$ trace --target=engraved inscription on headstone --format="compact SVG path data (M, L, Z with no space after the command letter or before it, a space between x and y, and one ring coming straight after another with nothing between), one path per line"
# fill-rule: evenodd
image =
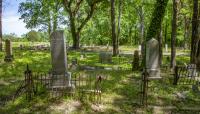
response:
M58 74L62 74L66 72L67 70L67 61L66 50L65 46L66 47L64 35L64 31L55 31L57 32L53 32L51 35L51 49L52 65L52 69L54 73Z

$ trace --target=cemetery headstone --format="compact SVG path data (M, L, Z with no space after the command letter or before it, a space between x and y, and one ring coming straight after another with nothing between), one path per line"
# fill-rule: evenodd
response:
M4 61L7 62L11 62L13 59L12 48L12 44L10 40L6 39L5 44L5 49L6 55Z
M75 69L76 71L78 66L78 62L77 58L73 58L72 61L71 66L70 64L70 69L74 71Z
M139 51L143 50L142 49L141 45L139 45L138 48Z
M71 86L70 79L71 81L71 76L69 72L67 72L67 61L66 50L66 46L64 34L64 31L56 31L52 33L50 37L51 37L51 50L52 66L52 71L54 78L59 79L52 85L55 86L69 86L67 87ZM64 82L62 83L59 82Z
M168 52L168 44L165 44L165 51Z
M100 52L99 57L99 62L102 63L112 63L112 54L104 52Z
M188 72L188 76L191 77L195 77L197 74L196 67L197 69L196 64L190 64L188 65L187 66Z
M138 70L139 68L139 51L137 50L135 50L134 53L132 65L132 71Z
M147 42L146 47L146 64L147 72L148 72L150 77L155 77L160 78L160 72L159 57L159 44L157 40L153 38Z

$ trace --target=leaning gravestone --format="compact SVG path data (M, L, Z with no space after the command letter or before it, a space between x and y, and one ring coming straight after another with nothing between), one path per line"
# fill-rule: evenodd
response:
M71 76L69 72L67 72L67 64L66 47L64 33L64 31L56 31L52 33L50 37L51 37L51 50L52 66L52 74L54 79L55 79L53 83L52 82L52 86L60 88L58 87L71 87L71 82L70 84Z
M11 41L7 39L5 42L5 49L6 55L4 61L7 62L11 62L13 60L12 47Z
M159 44L157 40L153 38L147 42L146 47L146 64L147 72L148 72L150 77L155 77L160 78L160 72L159 57Z

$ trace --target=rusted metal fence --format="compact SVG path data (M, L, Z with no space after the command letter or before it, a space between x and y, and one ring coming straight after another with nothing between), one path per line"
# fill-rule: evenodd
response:
M193 85L197 83L198 82L200 82L200 68L193 67L177 66L175 67L174 80L173 84L176 85Z

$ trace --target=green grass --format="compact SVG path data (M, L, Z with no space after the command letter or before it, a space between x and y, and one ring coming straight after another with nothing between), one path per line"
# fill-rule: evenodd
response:
M102 103L100 104L101 110L97 112L93 107L94 103L87 101L81 102L81 106L71 112L75 114L84 113L103 113L107 114L112 113L123 114L121 113L127 114L143 112L144 113L151 114L155 113L153 109L149 108L145 109L138 106L140 98L139 91L140 93L141 75L141 71L134 72L121 70L119 71L95 71L95 73L106 77L103 83L102 92L103 90L102 99ZM4 52L0 52L0 97L4 97L13 94L20 83L24 79L23 74L26 68L26 65L29 64L31 70L35 72L48 72L51 68L51 60L49 51L38 51L20 50L16 47L18 47L19 43L14 43L14 61L10 63L6 63L3 61L4 57ZM149 93L148 103L151 105L171 106L182 107L195 107L200 106L200 98L197 94L192 92L191 86L173 86L170 77L171 79L170 71L166 71L163 75L164 79L160 81L153 81L149 83L150 88ZM23 94L18 98L14 101L8 102L4 107L0 107L0 113L5 114L19 113L21 114L28 113L62 113L61 109L58 109L59 106L64 103L68 103L76 101L76 100L66 96L56 100L49 98L47 93L35 97L32 101L28 102L25 98L25 94ZM127 57L123 58L125 63L119 63L118 57L113 58L113 64L103 64L99 63L98 59L99 55L95 52L90 52L86 53L86 58L80 61L80 56L81 52L77 51L70 51L68 56L69 62L69 65L72 58L77 58L80 65L99 66L108 67L112 67L131 68L130 62L132 59L131 57ZM176 60L178 65L184 65L184 63L189 63L189 56L177 56ZM188 91L188 98L184 100L176 99L175 94L176 92ZM126 51L128 50L130 51L136 48L123 46L122 50ZM166 56L164 56L163 61L163 65L169 65L169 61L168 61ZM57 106L57 108L52 109L52 106ZM69 105L63 105L66 107Z

